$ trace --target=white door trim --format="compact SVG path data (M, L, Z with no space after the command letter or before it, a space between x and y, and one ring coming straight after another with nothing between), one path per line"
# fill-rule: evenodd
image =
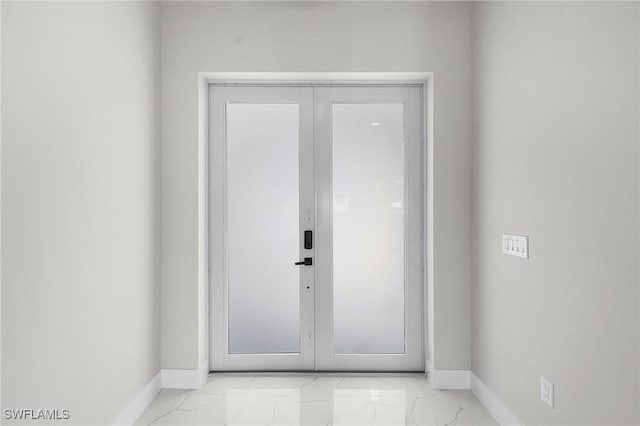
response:
M422 112L423 178L423 230L422 234L424 247L422 271L423 281L423 297L422 301L425 365L429 347L433 345L433 274L429 267L433 262L433 240L432 236L433 220L433 79L433 72L294 72L290 73L272 72L200 72L198 76L199 97L198 142L198 224L198 251L199 255L198 276L198 295L200 299L198 315L198 334L199 346L209 352L211 347L210 334L212 300L213 296L211 289L209 255L209 172L210 168L208 151L209 141L209 110L208 106L209 92L209 85L213 83L234 84L243 83L267 85L351 85L355 86L376 84L395 85L409 84L422 86ZM210 356L210 370L213 362Z

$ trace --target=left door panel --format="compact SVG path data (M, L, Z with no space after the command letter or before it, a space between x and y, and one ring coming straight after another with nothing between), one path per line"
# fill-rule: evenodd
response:
M285 370L314 368L313 265L293 265L298 261L313 256L313 249L304 249L304 231L313 231L314 221L313 140L313 88L291 87L230 87L210 86L210 163L210 256L212 287L211 358L213 370Z

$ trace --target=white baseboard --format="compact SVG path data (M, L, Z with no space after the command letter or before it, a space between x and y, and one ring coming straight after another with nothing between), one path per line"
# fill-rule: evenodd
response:
M470 389L471 385L470 370L438 370L434 369L430 361L427 361L427 374L430 385L432 389Z
M145 387L125 409L112 421L111 425L116 426L128 426L133 425L155 397L158 392L163 388L196 389L200 389L206 383L209 370L209 363L207 359L198 369L162 369Z
M471 373L471 390L474 394L487 410L501 426L524 425L513 412L490 390L483 384L475 374Z
M207 360L202 363L198 369L163 369L161 372L161 380L162 388L193 389L200 389L206 382L209 371L209 361Z
M134 424L135 422L144 411L154 398L161 388L161 372L160 371L144 388L124 410L110 423L115 426L129 426Z

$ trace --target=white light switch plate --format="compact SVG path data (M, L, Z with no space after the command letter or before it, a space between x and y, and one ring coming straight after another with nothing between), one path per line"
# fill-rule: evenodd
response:
M502 243L502 252L506 254L529 259L529 250L528 237L526 236L503 234Z

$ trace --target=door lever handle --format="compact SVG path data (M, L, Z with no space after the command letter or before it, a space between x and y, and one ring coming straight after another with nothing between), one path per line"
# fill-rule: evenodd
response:
M306 265L306 266L314 264L312 262L312 258L310 257L305 257L303 261L295 262L295 265Z

